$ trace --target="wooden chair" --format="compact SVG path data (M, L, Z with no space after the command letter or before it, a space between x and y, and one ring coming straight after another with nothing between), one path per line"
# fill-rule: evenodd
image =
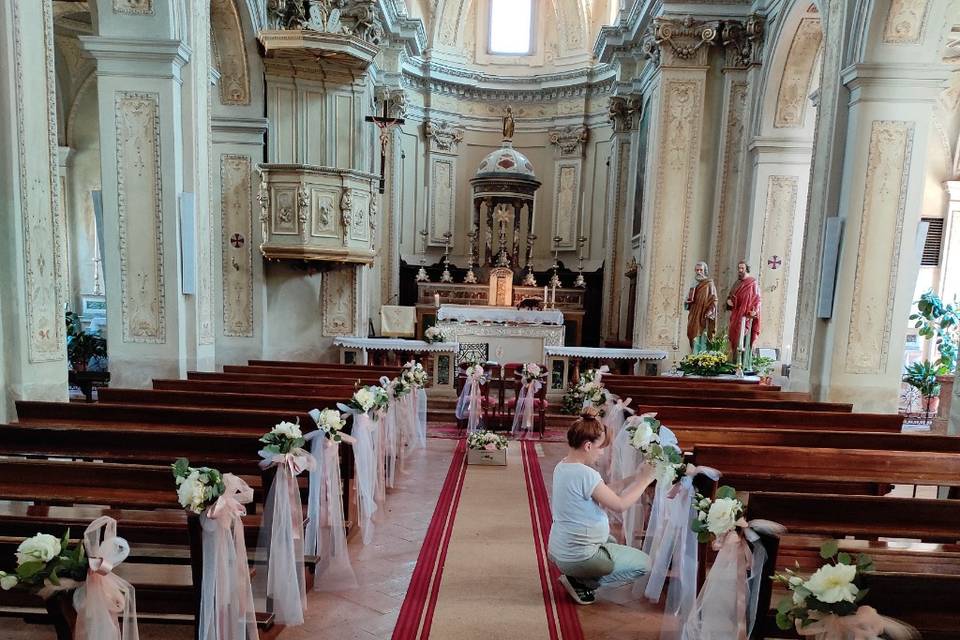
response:
M505 400L501 395L501 405L503 409L503 417L506 423L505 428L509 429L513 421L522 386L521 372L525 363L506 363L503 368L505 381L512 381L513 396ZM549 405L546 396L549 382L545 381L534 397L534 428L542 438L545 431L546 417L546 410ZM546 366L541 364L541 371L547 372Z

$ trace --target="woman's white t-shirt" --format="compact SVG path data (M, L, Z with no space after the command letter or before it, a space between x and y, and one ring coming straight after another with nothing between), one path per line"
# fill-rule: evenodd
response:
M547 550L551 557L560 562L577 562L589 559L598 551L599 545L607 542L609 537L609 522L606 514L592 497L592 493L602 480L598 471L581 463L559 462L555 468L552 483L552 509L553 521Z

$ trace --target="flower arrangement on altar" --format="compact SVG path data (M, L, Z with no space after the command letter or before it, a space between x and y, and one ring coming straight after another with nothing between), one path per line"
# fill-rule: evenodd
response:
M520 374L523 384L529 384L535 381L542 383L546 382L546 373L540 365L535 363L526 363L521 370Z
M316 414L315 420L319 430L323 432L328 440L338 443L342 441L342 430L346 427L346 422L342 413L335 409L325 409Z
M698 493L693 501L696 517L692 522L692 528L697 533L699 542L706 543L720 539L738 527L745 528L748 522L743 518L744 512L744 505L736 496L735 488L728 486L722 486L718 488L714 499L707 498Z
M435 326L431 326L424 331L424 340L429 343L440 343L445 341L445 337L441 329Z
M725 374L732 374L736 370L733 364L729 362L726 352L716 351L706 351L699 353L686 355L679 363L678 368L686 375L694 375L710 377Z
M22 541L15 552L17 564L16 570L12 573L0 571L0 589L9 590L19 585L25 588L49 592L62 586L60 581L64 579L76 582L85 580L88 564L82 544L69 542L69 530L60 538L44 533L39 533Z
M870 556L861 553L855 557L840 551L837 540L831 540L821 545L820 556L827 562L806 579L791 568L773 576L774 581L785 585L791 592L791 597L784 598L777 606L776 624L783 630L795 629L802 636L812 636L825 640L845 640L849 638L874 638L886 634L893 638L916 637L913 629L897 621L879 615L875 609L860 604L868 593L868 589L862 587L862 573L873 570L873 562Z
M216 469L205 467L194 468L189 465L189 461L185 458L178 458L172 466L173 473L176 485L179 504L184 508L199 515L211 504L224 494L225 486L222 474Z
M477 431L468 435L467 440L467 445L468 449L493 451L494 450L502 450L508 448L508 441L505 436L489 431Z
M262 449L268 453L285 455L299 450L303 450L305 442L299 423L299 419L294 423L285 421L281 421L268 433L258 440L266 445Z
M420 387L425 387L429 378L427 373L423 366L419 362L411 361L404 365L401 376L409 385Z
M640 452L644 461L653 466L656 471L655 475L658 480L670 485L678 480L685 470L682 453L675 445L662 443L660 431L662 426L660 421L656 419L656 413L647 413L628 417L625 422L624 427L629 434L629 445Z
M360 387L356 390L348 403L349 407L357 412L362 413L375 412L382 409L386 409L389 403L389 395L387 391L380 386L374 385Z

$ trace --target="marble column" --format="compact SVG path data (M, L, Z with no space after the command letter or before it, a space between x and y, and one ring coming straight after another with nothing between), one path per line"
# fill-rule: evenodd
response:
M645 275L638 284L638 324L642 327L640 342L644 347L671 350L681 347L687 340L681 339L684 325L683 298L696 261L704 259L708 250L713 203L712 186L707 183L710 167L701 156L706 118L704 106L711 46L719 44L720 23L716 21L704 22L658 18L645 48L655 66L653 103L657 111L651 119L652 138L648 164L652 172L649 183L649 209L645 231L647 252ZM709 189L711 196L706 198L705 188Z
M206 150L197 152L185 146L207 145L209 140L205 95L197 84L209 85L208 64L196 72L187 66L192 50L183 39L183 23L172 3L152 2L152 13L118 14L114 4L100 0L98 36L82 37L84 47L97 63L104 228L108 336L112 382L118 386L146 386L153 377L179 377L196 364L201 331L195 298L182 292L194 284L184 266L198 268L198 220L208 220L208 166L203 166ZM181 227L181 216L191 198L183 193L193 193L193 226ZM181 243L189 250L181 261ZM197 15L190 15L190 23L196 27ZM201 183L190 173L202 173Z
M14 401L20 399L65 400L67 396L67 368L65 344L63 284L67 272L64 257L66 237L61 218L59 164L55 102L54 48L51 0L20 2L6 0L0 6L0 135L6 144L0 145L0 198L7 210L0 218L0 338L2 342L0 420L14 419Z

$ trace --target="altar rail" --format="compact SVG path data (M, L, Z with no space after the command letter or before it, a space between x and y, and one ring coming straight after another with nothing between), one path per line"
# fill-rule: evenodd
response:
M340 364L371 364L371 352L382 352L384 361L390 352L395 353L400 364L411 359L418 359L430 373L432 384L452 393L454 388L456 356L459 350L459 344L455 342L446 342L432 343L421 340L404 339L352 337L337 337L333 344L339 348Z
M549 392L554 395L564 392L574 380L578 379L581 370L609 365L612 372L617 372L623 369L630 369L622 372L638 374L659 373L660 363L668 357L667 351L646 349L601 348L560 346L549 346L544 349L547 368L551 372ZM644 362L652 364L656 371L644 371L640 368Z

